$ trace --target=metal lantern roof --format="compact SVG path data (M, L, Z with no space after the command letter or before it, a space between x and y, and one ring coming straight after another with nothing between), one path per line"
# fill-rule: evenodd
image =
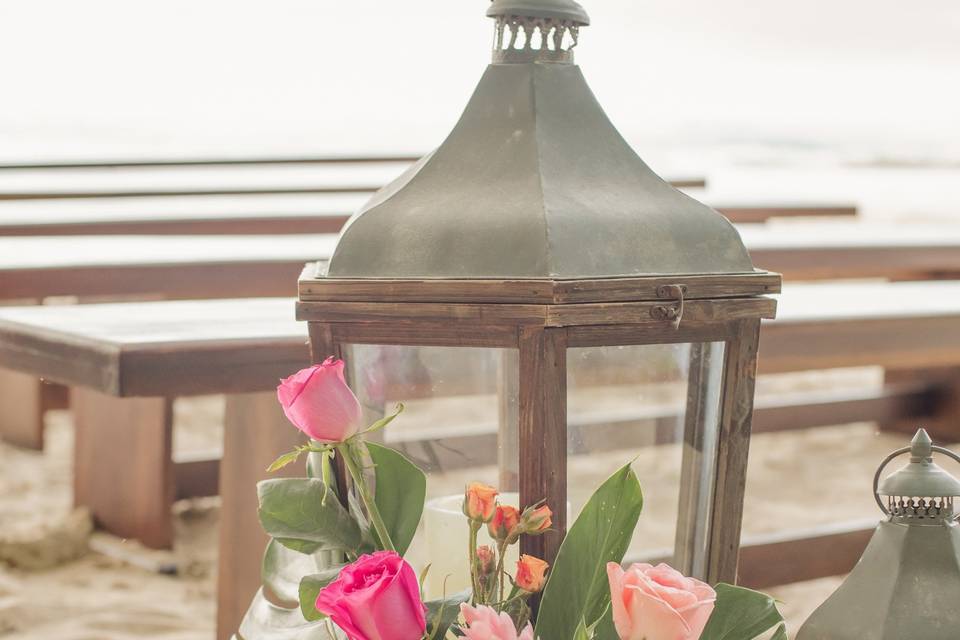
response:
M326 271L329 278L420 279L577 279L657 275L754 273L753 264L736 230L721 214L668 185L639 158L607 118L573 60L579 26L589 21L581 6L568 0L496 0L488 11L498 19L494 63L487 68L457 125L442 145L376 194L346 224Z

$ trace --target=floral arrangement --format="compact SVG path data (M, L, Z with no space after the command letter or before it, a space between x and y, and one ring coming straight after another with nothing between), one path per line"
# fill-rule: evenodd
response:
M278 398L288 419L311 440L271 464L274 471L307 454L307 477L269 479L258 484L260 522L271 537L263 563L264 587L256 597L239 631L243 640L301 639L400 640L718 640L787 639L785 626L773 600L764 594L726 584L708 585L666 566L636 563L624 568L622 562L642 508L641 485L628 464L597 488L564 539L552 567L540 558L522 554L514 567L506 566L507 550L526 536L551 535L551 505L540 503L520 508L500 503L497 489L480 483L467 485L462 506L469 530L467 546L471 588L427 602L421 596L428 566L419 577L403 557L414 537L424 508L426 475L399 452L364 439L368 433L386 427L404 408L363 429L360 403L344 381L344 362L333 358L286 378L278 388ZM335 479L336 456L352 479L352 488L346 492ZM478 534L485 526L494 544L478 545Z

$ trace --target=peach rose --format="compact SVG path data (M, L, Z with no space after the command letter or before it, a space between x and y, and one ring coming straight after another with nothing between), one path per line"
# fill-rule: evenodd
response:
M552 523L552 510L545 504L538 507L529 507L523 511L521 518L522 532L528 534L535 534L542 533L548 529Z
M710 586L698 580L687 577L665 564L660 564L656 567L643 563L632 564L625 572L619 564L611 562L606 566L611 593L613 619L620 640L698 640L702 633L714 608L716 593Z
M465 492L465 496L463 506L463 512L469 519L482 522L489 522L494 515L496 504L496 499L498 492L494 487L477 482L470 483Z
M515 580L518 587L528 592L533 593L539 592L543 588L545 581L545 575L549 565L546 561L529 555L521 555L517 563Z
M507 540L514 541L519 534L520 512L514 507L507 505L497 505L495 512L488 525L488 529L490 536L496 540L501 541Z

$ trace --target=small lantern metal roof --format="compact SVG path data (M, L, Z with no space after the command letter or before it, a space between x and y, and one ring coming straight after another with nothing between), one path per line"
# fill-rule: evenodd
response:
M372 197L346 224L327 269L328 278L417 279L570 279L678 275L753 274L754 267L737 231L721 214L670 186L645 164L612 125L572 60L579 27L590 21L580 5L568 0L496 0L487 12L498 19L493 63L488 67L457 125L442 145Z
M887 518L879 524L860 560L838 589L810 617L799 630L797 640L955 640L960 628L960 531L954 507L954 498L960 496L960 481L931 461L934 450L960 462L960 456L947 449L933 445L926 431L920 429L909 446L893 452L881 464L874 478L874 496ZM880 484L879 479L884 469L894 458L909 453L911 461Z
M933 444L926 430L920 429L912 440L910 450L910 462L886 478L879 487L879 494L890 497L934 498L949 497L960 497L960 481L935 463L932 458Z

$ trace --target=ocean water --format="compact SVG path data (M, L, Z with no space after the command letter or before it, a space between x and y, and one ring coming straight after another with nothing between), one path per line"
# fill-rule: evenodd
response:
M437 144L455 121L488 59L492 26L483 15L488 0L421 0L417 2L300 0L33 0L0 2L0 161L59 158L423 151ZM666 169L743 160L818 164L824 161L936 165L960 164L960 4L954 0L810 0L800 3L777 0L583 0L594 22L582 32L577 60L613 120L635 147Z

